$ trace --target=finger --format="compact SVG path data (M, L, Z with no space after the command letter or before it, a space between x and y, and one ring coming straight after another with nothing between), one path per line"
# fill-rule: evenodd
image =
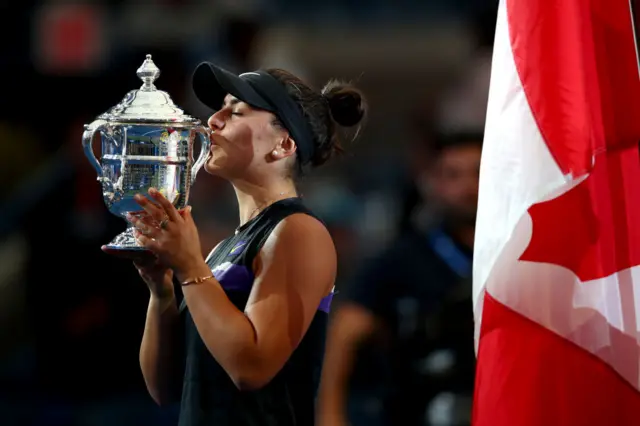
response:
M160 230L157 226L147 223L134 215L127 214L127 218L132 225L139 231L144 235L148 237L155 238L159 234Z
M138 243L138 244L155 253L159 249L159 245L157 241L140 233L139 231L134 231L134 234Z
M140 255L132 259L135 267L139 269L149 270L158 268L162 266L158 258L154 253L150 252L141 252Z
M145 260L141 259L134 259L133 262L134 266L139 270L148 268L149 264L149 262Z
M142 212L130 213L130 214L140 220L144 223L150 226L154 226L158 227L159 223L155 218L144 211L140 211Z
M149 193L153 198L164 210L164 211L171 221L178 222L182 220L177 210L172 203L168 200L158 191L154 188L150 188Z
M144 256L144 258L136 258L133 262L137 270L141 273L146 273L150 271L154 270L158 268L157 262L154 256Z
M182 214L181 214L185 222L190 224L194 224L194 221L192 215L192 208L191 206L187 206L182 212Z
M126 218L138 231L145 235L151 235L153 226L147 222L146 222L139 217L130 213L127 213Z
M165 215L162 207L157 205L149 200L141 194L135 194L134 199L144 210L148 214L152 217L158 222L162 221Z

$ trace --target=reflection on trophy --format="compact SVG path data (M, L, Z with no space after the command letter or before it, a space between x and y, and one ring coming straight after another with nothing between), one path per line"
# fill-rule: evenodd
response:
M187 205L190 187L210 152L210 131L198 120L186 114L175 105L167 93L156 89L154 82L161 73L148 54L136 75L144 82L140 89L130 91L120 103L101 115L93 122L85 127L82 141L85 154L96 170L102 187L104 202L111 213L124 218L127 213L135 214L142 210L132 197L139 193L148 197L148 188L155 187L179 210ZM129 224L128 228L109 243L106 248L124 254L134 254L146 250L137 243L133 233L133 227ZM101 147L100 162L95 156L92 146L93 139L96 132L100 133ZM194 140L199 137L201 141L199 157L194 161Z

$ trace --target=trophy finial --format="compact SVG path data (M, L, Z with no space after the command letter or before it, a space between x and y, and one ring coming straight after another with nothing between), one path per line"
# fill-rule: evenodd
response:
M152 55L147 54L145 60L141 66L137 71L137 76L144 82L140 90L147 91L151 91L156 89L153 83L160 75L160 71L159 69L152 60Z

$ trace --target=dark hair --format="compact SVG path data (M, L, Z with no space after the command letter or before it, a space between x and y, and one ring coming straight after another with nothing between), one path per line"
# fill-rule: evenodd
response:
M363 94L357 89L349 84L335 80L329 81L321 91L317 91L292 74L282 69L267 69L266 71L284 85L288 94L300 107L309 124L313 137L315 152L309 162L314 167L322 165L336 154L343 152L338 127L352 127L359 125L353 140L357 137L360 132L363 120L367 113L367 105Z

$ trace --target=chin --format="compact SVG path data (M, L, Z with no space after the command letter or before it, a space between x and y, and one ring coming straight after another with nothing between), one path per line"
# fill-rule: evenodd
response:
M216 175L216 176L220 175L221 169L219 166L212 162L208 162L204 164L203 169L208 173L212 175Z
M225 161L215 161L217 160L212 158L206 162L203 168L208 174L227 180L229 179L229 170L223 165Z

